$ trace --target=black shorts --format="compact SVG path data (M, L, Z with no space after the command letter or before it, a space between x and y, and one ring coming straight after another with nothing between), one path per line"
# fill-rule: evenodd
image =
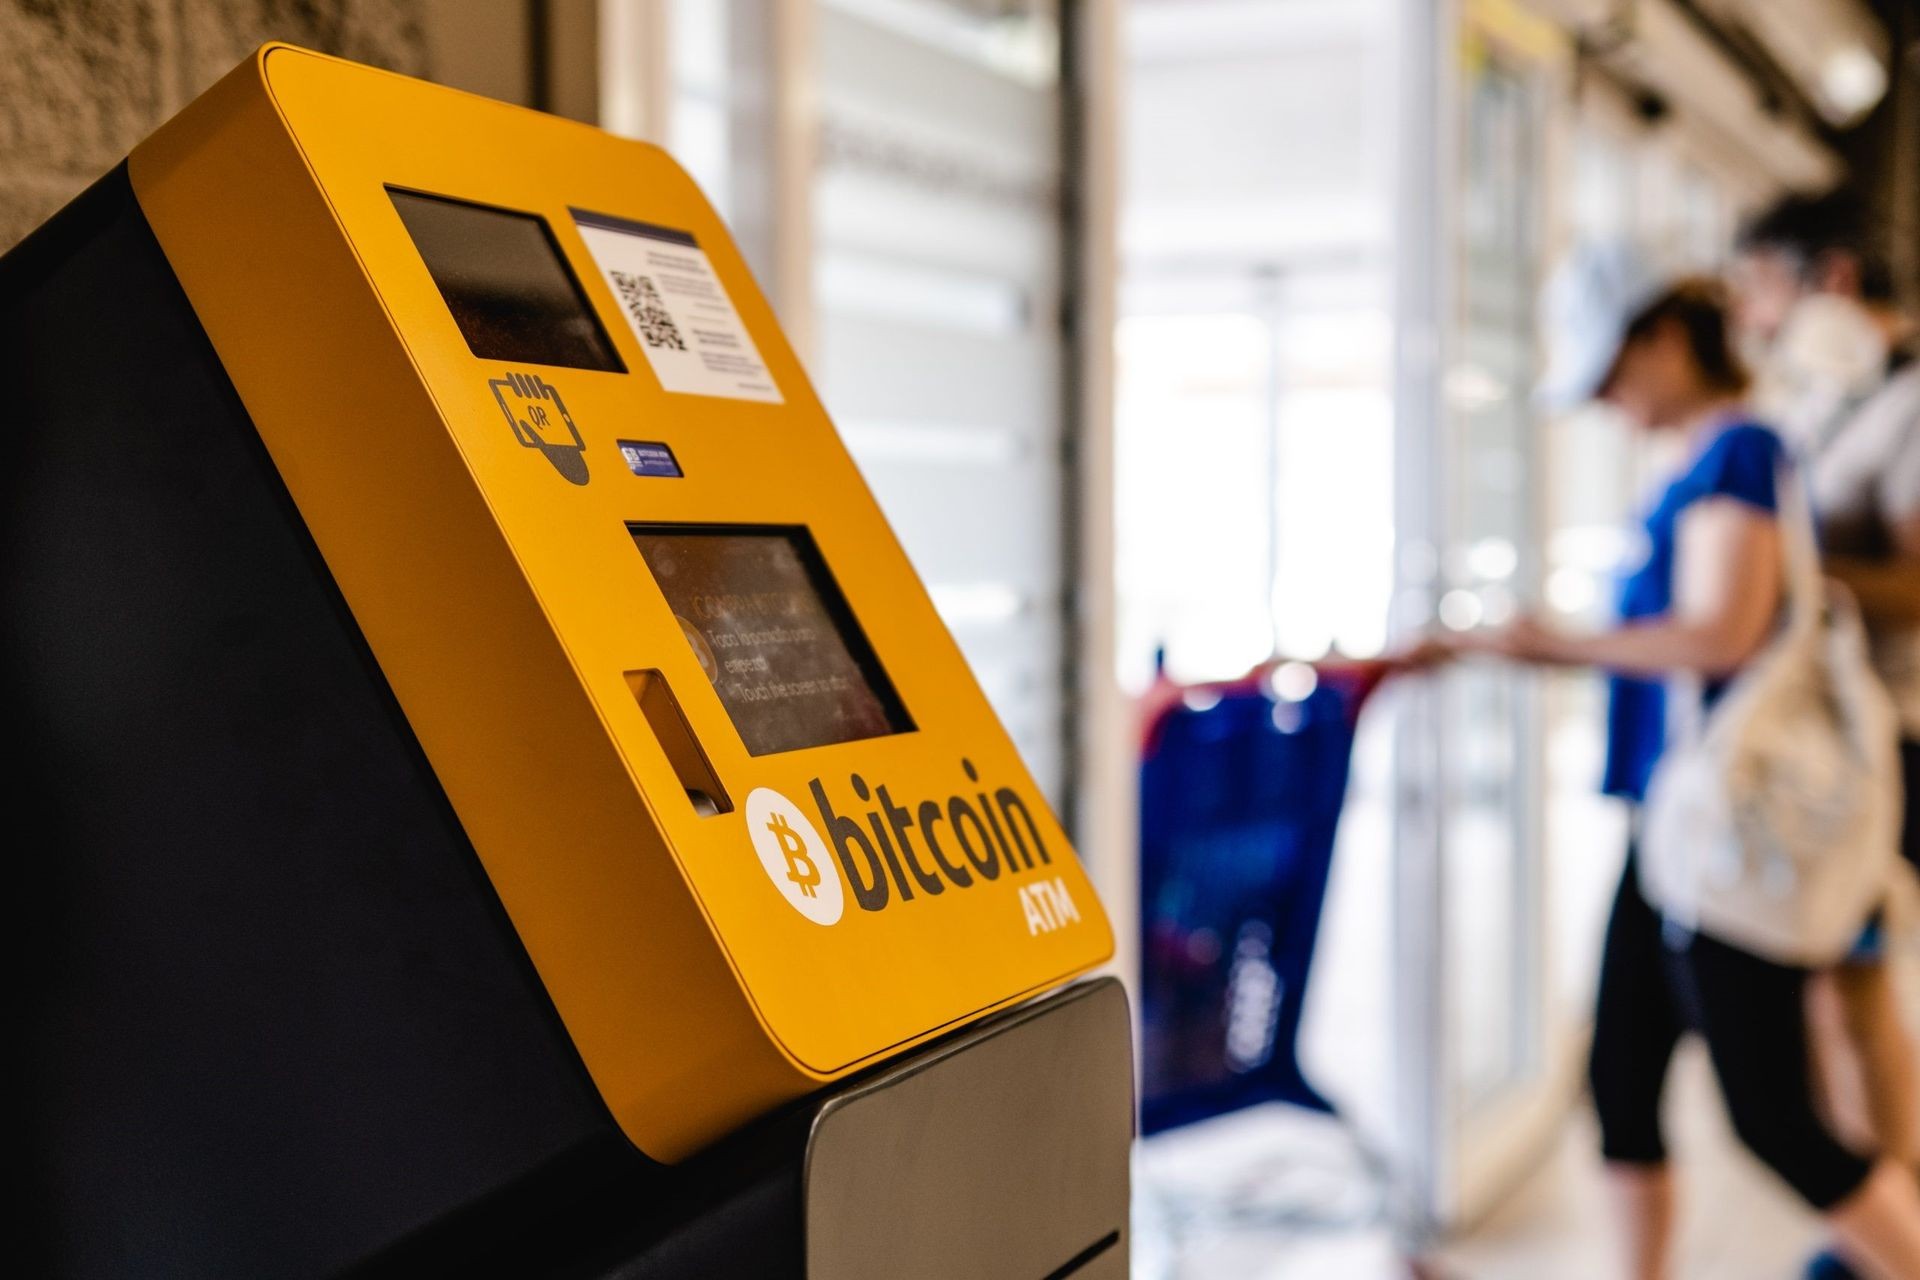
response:
M1681 1035L1690 1028L1703 1035L1733 1124L1743 1143L1815 1209L1823 1212L1849 1197L1866 1180L1872 1164L1839 1144L1815 1111L1804 1006L1805 970L1774 963L1703 935L1674 934L1640 892L1635 858L1631 851L1607 929L1590 1072L1606 1158L1623 1163L1658 1164L1667 1156L1660 1123L1661 1098L1671 1057Z

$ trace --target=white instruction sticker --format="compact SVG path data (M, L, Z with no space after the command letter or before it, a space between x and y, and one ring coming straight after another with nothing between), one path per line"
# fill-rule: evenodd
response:
M577 228L665 390L774 403L784 400L705 252L688 232L573 208Z

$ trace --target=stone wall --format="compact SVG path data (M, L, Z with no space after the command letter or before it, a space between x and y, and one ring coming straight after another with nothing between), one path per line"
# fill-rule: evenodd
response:
M433 71L428 21L436 7L427 0L0 0L0 216L0 251L9 246L120 159L148 133L266 40L280 39L408 73L428 76ZM509 26L505 36L519 41L524 30Z

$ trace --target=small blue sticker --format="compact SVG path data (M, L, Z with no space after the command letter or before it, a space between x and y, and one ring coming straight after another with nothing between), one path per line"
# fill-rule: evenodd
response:
M664 443L621 440L617 443L620 452L633 474L644 477L683 477L683 472L670 448Z

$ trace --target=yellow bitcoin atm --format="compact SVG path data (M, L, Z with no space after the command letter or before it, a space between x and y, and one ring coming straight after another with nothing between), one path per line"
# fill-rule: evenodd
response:
M0 320L15 427L4 497L5 678L14 751L15 981L24 996L17 1109L37 1265L67 1275L565 1274L570 1276L1105 1277L1124 1275L1131 1073L1124 999L1111 981L1073 981L1109 956L1110 930L1078 859L944 628L710 204L667 154L582 126L283 46L267 46L0 262Z

